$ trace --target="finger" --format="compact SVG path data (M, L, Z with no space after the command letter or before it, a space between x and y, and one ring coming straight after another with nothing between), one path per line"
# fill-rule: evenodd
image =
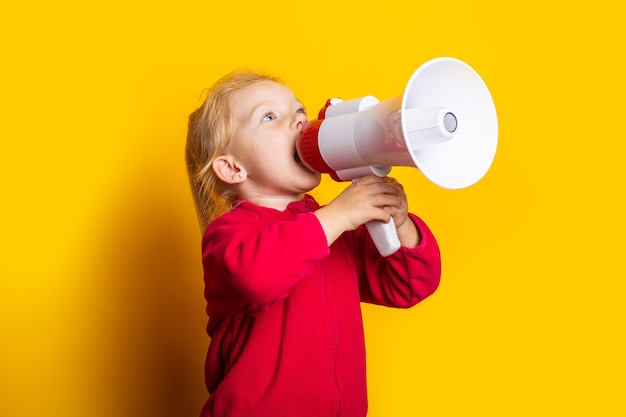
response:
M377 207L372 211L371 216L372 220L376 220L381 221L385 223L387 223L392 219L393 215L383 208Z
M394 209L401 210L405 206L404 199L396 195L386 193L384 194L378 194L372 197L370 204L376 207L393 207Z
M383 181L375 181L368 183L357 183L354 187L355 192L364 196L368 196L389 195L397 196L401 193L396 187Z
M404 186L393 177L385 177L387 183L391 184L392 185L398 189L402 191L404 190Z

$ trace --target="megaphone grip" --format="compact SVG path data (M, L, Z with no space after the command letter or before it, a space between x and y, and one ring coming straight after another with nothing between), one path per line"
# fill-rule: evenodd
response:
M366 226L371 237L380 254L385 257L395 253L401 246L393 218L391 218L389 222L385 223L381 221L371 221L366 223Z

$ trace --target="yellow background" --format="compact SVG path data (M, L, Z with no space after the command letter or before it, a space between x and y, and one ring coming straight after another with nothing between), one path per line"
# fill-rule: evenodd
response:
M624 390L625 359L624 176L624 14L611 2L528 1L518 3L485 1L401 2L319 0L314 2L112 1L98 3L63 0L52 2L37 1L3 4L0 16L1 245L0 250L0 415L81 417L196 416L205 398L202 370L206 344L198 232L183 161L187 115L196 107L202 90L229 70L253 66L283 77L314 115L328 97L354 98L372 94L383 100L399 94L414 69L435 56L455 56L474 66L490 88L499 115L499 148L492 168L482 181L466 190L450 191L435 187L414 168L394 168L393 174L405 184L412 208L434 229L443 253L443 282L436 295L411 310L401 311L365 306L371 416L617 416L626 413ZM315 195L324 203L344 186L325 180Z

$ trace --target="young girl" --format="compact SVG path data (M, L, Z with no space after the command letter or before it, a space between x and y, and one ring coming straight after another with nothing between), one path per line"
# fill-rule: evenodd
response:
M186 152L187 165L200 223L203 230L202 251L210 343L205 366L206 382L210 395L202 411L202 417L306 417L364 417L367 412L365 350L360 301L401 308L411 307L433 293L440 282L440 256L436 240L423 221L408 212L406 196L401 185L391 178L365 177L348 187L328 205L321 207L308 193L320 183L320 175L307 169L296 156L296 139L308 121L304 107L287 86L275 78L250 72L240 72L226 76L214 85L202 106L190 115ZM389 221L393 216L402 248L387 258L380 256L363 225L370 220Z

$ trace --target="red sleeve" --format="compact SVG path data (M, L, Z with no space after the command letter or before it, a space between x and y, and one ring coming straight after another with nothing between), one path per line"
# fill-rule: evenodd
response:
M416 216L411 214L411 218L416 225L421 236L420 244L415 248L402 247L395 253L387 257L380 256L369 236L361 236L362 242L365 246L365 252L362 257L360 276L360 289L362 301L391 307L407 308L413 306L433 293L439 285L441 273L441 262L439 248L434 236L424 222ZM367 234L365 228L363 234Z
M316 263L328 256L329 250L326 237L316 216L312 213L301 213L286 219L268 218L265 212L263 216L244 211L235 210L212 222L203 238L203 259L208 315L225 315L242 312L252 314L259 311L271 303L286 297L294 286L304 277L309 276Z

